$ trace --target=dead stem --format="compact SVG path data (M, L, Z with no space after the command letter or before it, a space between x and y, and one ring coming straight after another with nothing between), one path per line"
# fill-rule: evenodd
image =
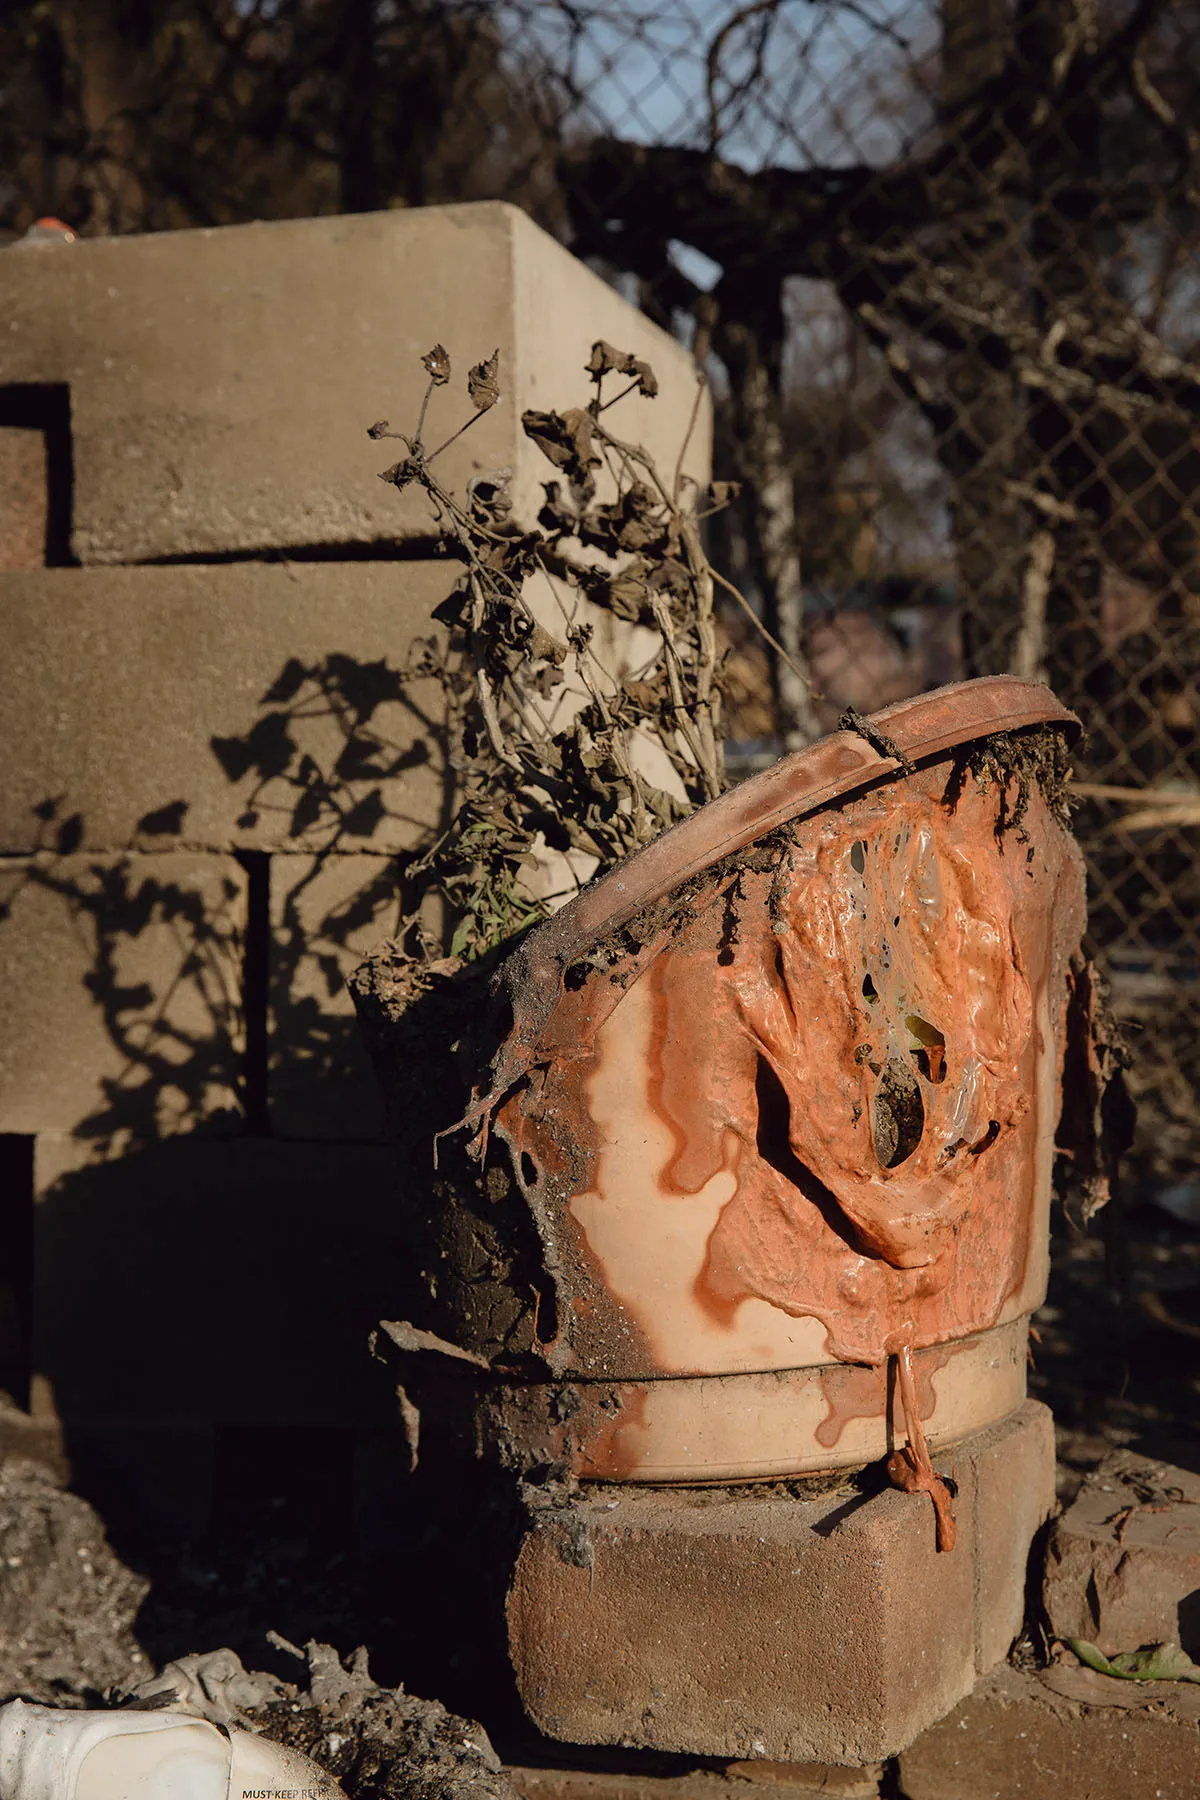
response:
M672 505L678 509L684 462L695 428L703 395L707 388L707 379L702 370L698 371L696 389L687 428L679 450L672 485Z
M455 820L435 845L405 866L414 893L403 926L428 961L431 947L418 923L422 899L436 893L453 928L452 954L468 958L486 954L547 909L527 881L549 844L560 855L585 854L600 872L724 788L714 573L705 555L694 507L682 507L683 463L694 435L706 386L701 374L669 491L647 451L616 436L600 417L634 392L654 393L653 371L600 343L593 349L594 398L584 411L525 415L525 428L569 480L566 500L553 501L554 525L546 533L509 524L511 500L496 486L461 501L437 480L430 465L500 398L493 363L481 364L468 377L468 396L477 410L431 453L422 439L434 388L449 381L449 359L435 350L439 375L424 390L415 438L401 438L409 455L386 475L399 488L421 486L463 567L458 587L437 609L449 640L425 646L410 675L439 682L462 785ZM593 620L608 602L618 619L654 625L662 647L634 673L611 665L599 651ZM682 790L665 792L637 769L639 738L658 744ZM564 629L562 639L542 625L527 595L529 578L547 578ZM637 375L609 400L601 396L606 371ZM565 557L561 543L572 540L602 552L603 561ZM579 599L568 607L559 587L571 585ZM401 436L380 425L373 436Z

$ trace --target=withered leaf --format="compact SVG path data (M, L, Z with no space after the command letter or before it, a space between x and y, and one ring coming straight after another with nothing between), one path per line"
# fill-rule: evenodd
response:
M637 388L645 398L653 398L657 396L659 389L657 378L651 366L645 361L638 359L631 359L629 373L637 376Z
M650 580L650 585L655 591L667 593L684 598L690 590L690 576L683 564L669 557L664 557L658 561Z
M1100 1673L1120 1679L1139 1681L1155 1681L1162 1680L1200 1683L1200 1666L1175 1642L1160 1642L1144 1646L1137 1650L1117 1653L1110 1660L1090 1641L1065 1637L1064 1642L1083 1663Z
M395 485L398 489L402 489L414 480L419 470L420 464L412 458L405 458L380 473L379 478Z
M590 597L597 603L608 608L616 617L629 622L648 622L652 615L647 581L641 576L627 570L589 588Z
M622 371L629 359L627 353L620 352L604 340L597 340L593 344L589 360L585 366L586 372L595 377L611 372Z
M707 498L710 504L715 507L722 507L727 505L741 494L742 483L730 480L714 480L709 486Z
M498 365L499 351L498 346L490 358L475 365L470 369L468 377L468 395L478 412L486 411L496 404L501 396L498 381Z
M445 385L450 379L452 371L450 358L444 346L438 343L420 359L435 386Z
M603 767L611 758L611 734L603 732L592 735L582 723L577 723L574 733L579 761L584 770L594 771Z
M613 510L612 525L619 548L631 551L645 550L662 536L661 527L654 518L655 500L652 491L644 484L635 482Z
M552 849L563 851L571 848L571 838L561 819L545 807L532 804L523 811L521 823L527 832L541 832L548 846Z
M565 413L526 411L522 416L522 425L525 432L554 465L561 468L576 481L585 480L590 469L599 465L601 459L593 446L595 419L584 409L568 409Z
M390 429L389 420L378 420L370 426L367 433L368 437L372 439L378 439L387 435Z
M624 684L624 692L642 714L653 717L661 710L665 697L662 693L648 682L628 678Z
M554 465L566 469L575 459L575 450L566 431L563 419L559 414L528 409L522 414L522 425L525 433Z
M659 391L657 379L650 365L630 353L619 351L602 339L593 344L589 361L585 366L588 373L597 379L610 372L626 374L635 377L637 389L647 398L655 397Z
M526 654L531 662L546 662L557 667L565 660L566 648L548 631L535 621L526 645Z
M630 519L623 525L618 535L618 544L621 549L629 551L638 551L645 550L657 541L660 535L655 528L638 519Z

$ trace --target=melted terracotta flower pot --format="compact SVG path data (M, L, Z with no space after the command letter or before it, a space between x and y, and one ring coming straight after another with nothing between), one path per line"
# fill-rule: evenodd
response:
M689 1484L775 1478L873 1461L909 1441L891 1471L900 1485L928 1486L922 1426L940 1444L1008 1415L1024 1399L1027 1319L1045 1295L1050 1193L1070 972L1086 918L1082 860L1038 774L1077 724L1043 686L1000 678L964 684L897 705L790 758L717 800L612 872L526 940L505 967L514 1023L472 1119L505 1143L552 1281L557 1321L542 1351L553 1380L485 1383L484 1428L510 1462L551 1461L586 1479Z

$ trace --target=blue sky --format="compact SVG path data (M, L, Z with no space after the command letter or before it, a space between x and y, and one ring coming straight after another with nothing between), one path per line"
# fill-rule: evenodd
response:
M936 9L925 0L780 0L774 11L747 19L726 38L721 68L733 80L750 69L755 35L765 22L770 27L753 111L728 118L722 153L745 166L891 160L904 134L887 101L903 85L900 72L936 44ZM513 0L501 9L508 41L516 50L531 42L557 68L566 68L586 97L586 123L646 142L707 143L710 128L704 53L719 31L744 8L727 0L581 0Z

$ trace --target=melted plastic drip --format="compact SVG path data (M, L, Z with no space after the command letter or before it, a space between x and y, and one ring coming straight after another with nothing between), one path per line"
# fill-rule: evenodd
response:
M918 1410L913 1370L911 1343L904 1343L896 1353L897 1372L908 1442L892 1453L887 1462L889 1480L906 1493L925 1492L930 1496L936 1515L937 1549L940 1553L952 1551L956 1540L956 1525L949 1486L933 1469Z

